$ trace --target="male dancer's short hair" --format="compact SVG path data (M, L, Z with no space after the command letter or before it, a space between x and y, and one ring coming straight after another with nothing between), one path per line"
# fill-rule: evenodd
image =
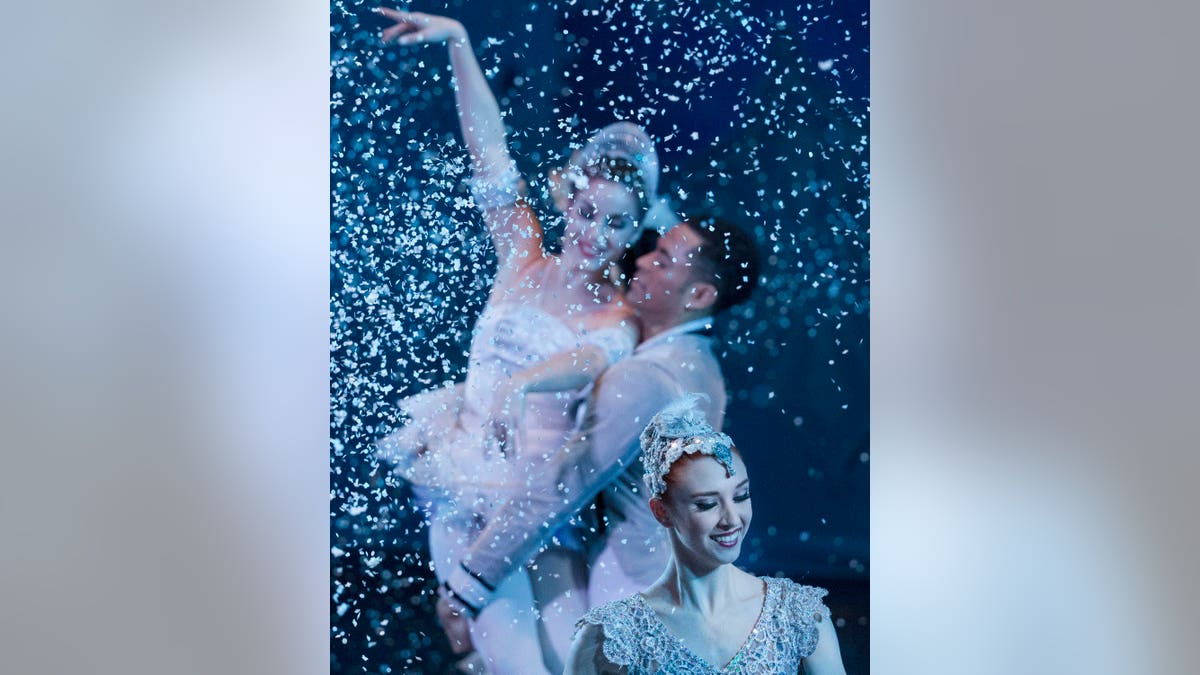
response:
M702 242L698 248L701 269L697 271L710 279L718 293L712 310L714 315L747 300L758 285L760 264L757 246L753 236L726 220L710 214L686 218L682 221L701 236Z

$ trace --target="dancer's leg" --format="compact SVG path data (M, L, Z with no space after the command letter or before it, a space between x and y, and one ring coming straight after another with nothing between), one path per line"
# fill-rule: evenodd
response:
M555 547L540 553L528 570L533 596L539 610L541 634L546 666L552 672L561 672L565 666L565 659L573 639L575 624L588 609L587 576L586 557L584 553L565 548Z
M498 586L492 601L471 623L471 640L476 650L483 659L489 675L547 675L538 634L537 616L528 577L524 573L516 572ZM467 514L453 502L443 501L437 504L431 516L429 530L431 559L439 581L444 581L483 527L483 520L473 513Z
M428 511L429 560L439 583L446 581L463 553L474 539L478 529L473 516L468 516L458 509L454 502L443 499L421 502ZM473 645L460 642L461 634L454 635L446 634L456 655L471 651ZM417 490L419 498L422 490Z
M479 528L474 515L463 512L454 503L446 501L436 502L429 518L429 543L430 559L439 583L444 582L478 533Z
M543 660L543 653L538 637L537 618L528 576L520 571L512 574L498 586L495 596L471 624L472 641L486 664L489 675L549 675Z

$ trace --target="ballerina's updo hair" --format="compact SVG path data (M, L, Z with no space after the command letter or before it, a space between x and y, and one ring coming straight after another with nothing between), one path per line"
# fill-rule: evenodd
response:
M659 180L659 161L653 142L641 127L631 122L623 121L608 125L595 134L587 143L572 155L567 169L568 194L572 196L592 178L604 179L626 187L634 194L637 205L636 222L641 223L649 210L653 200L657 199Z
M734 474L733 454L736 450L730 437L713 429L698 404L703 395L693 393L684 396L669 404L652 418L640 437L644 470L643 480L652 497L661 497L667 489L668 477L673 464L686 455L709 455L722 464L730 475Z

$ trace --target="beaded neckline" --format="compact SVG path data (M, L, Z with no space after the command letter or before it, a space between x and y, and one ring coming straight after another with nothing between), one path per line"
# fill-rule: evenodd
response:
M747 635L733 655L723 666L716 666L698 655L678 636L670 630L651 606L642 593L638 593L633 596L635 600L647 614L657 629L673 641L690 657L715 672L720 673L725 672L740 661L747 647L759 631L765 618L771 615L775 598L779 595L775 586L760 578L763 589L763 597L758 616Z
M745 642L723 668L718 669L696 655L682 641L669 631L642 596L635 595L592 608L580 619L579 626L589 624L602 626L602 652L605 660L631 675L755 675L768 672L797 672L805 658L814 652L819 639L818 623L828 620L829 612L821 600L828 592L818 587L801 585L784 578L760 577L766 585L766 595L760 615Z

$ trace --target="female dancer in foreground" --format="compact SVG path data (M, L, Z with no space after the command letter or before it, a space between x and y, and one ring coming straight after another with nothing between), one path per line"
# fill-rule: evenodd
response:
M745 465L729 437L713 430L697 407L695 394L669 406L653 418L641 437L645 477L655 518L668 530L673 556L663 576L643 593L594 608L583 617L568 660L567 673L579 675L602 673L650 674L799 673L801 668L810 675L845 675L831 616L822 601L827 591L782 579L755 577L734 567L751 520L750 488Z
M500 265L486 305L474 329L466 381L407 398L399 405L411 422L379 444L379 454L396 463L398 472L410 481L430 520L430 549L436 574L443 583L493 511L510 494L535 488L552 475L547 469L574 426L572 402L611 363L632 351L637 338L636 324L608 270L638 236L647 208L657 189L658 162L650 140L637 126L623 122L604 129L577 154L568 168L566 223L560 255L545 252L541 224L523 198L524 185L508 152L501 115L460 23L448 18L381 8L377 12L397 22L382 32L383 39L405 45L446 42L449 47L459 119L472 164L471 192L491 235ZM529 577L513 574L496 592L501 597L472 621L470 638L491 673L545 673ZM467 636L451 635L452 647L461 652L468 648Z

